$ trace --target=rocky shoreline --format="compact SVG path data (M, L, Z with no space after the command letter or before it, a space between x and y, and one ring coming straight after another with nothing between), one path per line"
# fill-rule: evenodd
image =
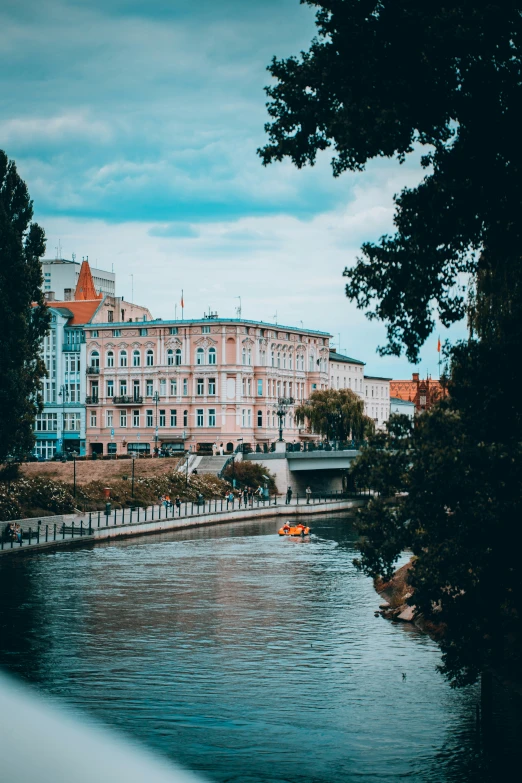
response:
M378 578L374 583L376 590L383 600L379 605L379 610L375 612L376 616L381 616L391 621L411 623L420 630L435 639L440 638L442 631L441 627L425 620L423 615L417 611L414 604L409 605L408 601L414 594L414 589L408 582L408 574L413 565L411 560L395 572L392 578L388 582Z

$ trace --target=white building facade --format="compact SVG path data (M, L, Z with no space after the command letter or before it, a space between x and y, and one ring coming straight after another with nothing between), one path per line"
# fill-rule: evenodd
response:
M390 379L364 375L364 369L365 363L352 357L340 354L336 350L330 349L329 356L329 369L330 389L351 389L359 395L364 402L364 413L375 421L376 428L382 429L389 418L390 406Z
M73 300L78 281L80 275L81 263L74 260L58 259L43 259L41 263L44 282L43 287L44 295L54 294L53 299L59 301L66 301ZM90 268L95 288L98 293L115 296L115 273L91 267Z
M390 397L390 415L395 414L407 415L413 421L415 414L415 404L413 401L409 401L403 400L399 398L394 397Z

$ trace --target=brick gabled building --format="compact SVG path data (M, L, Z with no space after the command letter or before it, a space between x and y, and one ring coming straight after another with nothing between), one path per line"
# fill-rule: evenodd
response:
M439 380L434 380L428 377L424 380L420 379L419 373L412 373L412 380L393 380L390 384L390 395L395 398L414 403L416 412L421 412L430 409L434 403L442 397L444 392Z

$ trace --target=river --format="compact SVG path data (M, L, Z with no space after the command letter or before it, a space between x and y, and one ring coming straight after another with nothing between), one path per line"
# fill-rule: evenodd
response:
M313 534L310 540L279 539L276 519L239 523L23 557L2 557L0 572L0 665L43 689L215 781L239 783L332 783L412 780L458 782L496 780L499 760L514 761L514 738L522 726L509 707L498 717L501 741L495 743L495 758L484 755L475 724L476 687L453 691L435 668L441 659L436 644L411 626L393 624L373 615L379 601L371 581L353 567L355 534L349 518L310 517Z

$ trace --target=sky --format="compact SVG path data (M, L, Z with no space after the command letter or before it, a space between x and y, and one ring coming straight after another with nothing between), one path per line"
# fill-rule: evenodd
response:
M418 156L401 166L396 161L374 160L364 172L333 178L328 153L320 155L316 166L299 171L287 161L263 167L255 149L265 144L267 66L273 56L286 57L308 48L315 31L313 10L295 0L86 0L2 0L0 7L0 147L15 161L34 201L35 219L46 230L48 257L88 257L92 265L117 273L117 293L149 308L156 318L180 317L180 297L183 288L186 318L200 318L209 308L223 317L235 317L240 303L243 318L331 332L336 348L367 363L366 373L407 379L413 370L438 376L437 337L461 337L464 328L438 329L425 346L417 368L402 358L379 357L376 348L386 342L384 325L369 321L344 295L343 269L354 263L362 243L393 232L393 194L422 180Z

